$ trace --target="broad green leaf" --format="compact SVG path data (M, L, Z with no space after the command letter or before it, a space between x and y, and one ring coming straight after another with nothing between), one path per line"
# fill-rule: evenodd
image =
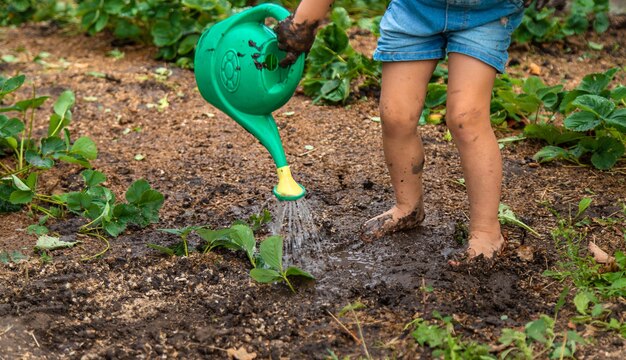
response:
M31 188L26 184L18 177L14 175L11 175L11 180L12 178L13 183L17 189L24 191L31 191Z
M35 235L44 235L49 233L49 229L45 226L37 224L33 224L28 226L26 230L28 234Z
M74 93L70 90L65 90L59 97L53 106L54 112L58 115L62 117L66 117L66 114L70 108L74 105L75 101L75 97Z
M346 9L342 7L334 7L331 13L330 20L341 29L348 30L352 24L352 22Z
M602 33L606 31L610 26L610 22L608 14L608 12L598 12L596 13L595 14L595 18L593 22L593 26L594 30L598 33Z
M603 118L608 117L615 108L615 104L611 101L603 97L596 95L583 95L576 98L572 103L572 105L578 107L579 109L593 113Z
M429 83L428 85L428 89L425 101L425 106L428 108L433 108L437 106L445 104L447 97L447 86L443 84Z
M626 109L622 108L623 109L618 109L614 111L610 115L610 116L605 119L606 124L611 127L615 128L623 133L626 133Z
M108 1L104 1L103 7L106 12L110 14L118 14L121 12L125 5L125 1L123 0L106 0Z
M114 34L115 36L124 39L135 39L140 37L142 31L138 26L126 20L126 19L121 18L117 20L115 25Z
M54 136L58 134L61 129L66 130L64 127L68 126L70 122L70 117L66 116L64 117L55 113L50 116L49 120L48 131L48 136ZM71 112L66 113L69 115L70 113Z
M34 250L43 250L50 251L58 249L67 248L72 247L79 242L68 242L60 240L58 237L54 237L47 235L41 235L38 239Z
M20 101L15 104L15 108L19 110L20 111L24 111L28 109L41 107L40 106L50 97L46 96L41 96L43 97L39 97L26 100Z
M171 45L177 42L182 36L182 32L175 22L163 20L157 20L153 25L151 29L151 34L153 38L153 43L159 47L163 47Z
M237 224L239 225L234 225L230 228L235 232L232 235L233 240L242 247L242 248L246 253L253 266L255 265L254 258L254 254L256 250L256 241L252 230L249 226L241 224Z
M25 75L19 75L8 79L4 81L0 81L0 99L7 94L12 92L20 88L24 82L25 80Z
M63 155L56 154L55 157L57 159L68 163L75 164L79 165L86 168L90 168L91 166L88 160L84 159L82 156L77 154Z
M512 329L504 328L506 329L502 329L502 334L499 339L500 343L506 346L511 344L515 344L517 342L521 342L525 343L526 341L526 334L522 332Z
M40 154L39 154L35 151L29 149L25 153L25 160L30 164L38 168L45 169L50 169L54 165L54 161L52 159L48 158L42 158Z
M277 271L270 269L263 269L255 268L250 271L250 276L256 281L262 283L269 283L281 281L283 280L281 276Z
M128 188L125 196L127 201L134 204L139 202L143 194L147 191L151 189L149 184L145 179L141 179L132 183L130 187Z
M285 276L289 277L292 276L297 276L304 277L310 279L315 279L315 277L309 273L303 270L293 266L289 266L285 272Z
M12 192L10 196L9 201L13 204L23 204L30 203L34 197L34 193L31 191L17 190L13 192Z
M598 139L598 146L595 150L591 158L592 164L597 168L603 170L609 169L613 167L619 158L620 158L624 155L625 149L624 145L621 140L611 137L605 136Z
M94 25L93 30L95 32L99 32L103 30L106 26L109 20L109 15L106 13L101 13Z
M101 172L93 170L87 169L89 170L84 170L81 174L84 180L87 187L93 187L102 183L106 181L106 176Z
M4 138L8 137L12 137L18 134L24 130L24 125L20 119L14 118L9 119L9 118L3 115L0 115L0 137Z
M588 292L584 291L579 291L575 296L573 301L578 312L583 315L586 315L590 303L592 302L593 298Z
M41 151L44 156L48 155L65 150L65 144L63 140L58 137L55 136L51 137L45 138L41 140Z
M122 221L114 221L116 220L104 224L104 229L107 233L113 237L117 237L118 236L126 229L127 225L127 223Z
M172 249L168 247L166 247L151 243L148 243L147 245L148 247L158 251L166 255L171 256L175 255L175 251Z
M577 89L593 94L598 95L604 91L612 80L615 74L620 68L612 68L603 73L594 73L586 75L581 82L577 88Z
M500 203L498 211L498 218L501 224L508 224L518 226L528 231L534 235L540 238L540 234L530 227L518 219L514 213L507 204Z
M529 338L544 344L548 341L546 335L550 326L546 321L545 317L541 317L541 318L534 321L529 322L525 327L525 332Z
M1 252L0 250L0 263L6 265L7 265L10 263L10 259L9 255L6 251L2 250Z
M270 266L273 269L282 272L283 268L282 266L283 244L283 239L279 236L271 236L266 239L260 244L260 254L266 264Z
M626 86L620 85L613 89L610 94L612 99L617 101L626 100Z
M91 138L87 137L80 137L75 141L70 150L70 153L79 155L83 157L88 160L95 160L97 157L97 149L95 143Z
M582 199L581 199L578 205L578 212L576 216L577 217L583 214L590 205L592 201L592 199L590 198L584 198Z
M190 52L194 49L199 38L199 34L192 34L188 35L179 43L178 48L178 54L180 55L184 55L189 53Z
M564 124L566 128L574 131L582 132L590 130L595 128L601 124L601 120L594 113L587 111L579 111L570 115L564 120Z

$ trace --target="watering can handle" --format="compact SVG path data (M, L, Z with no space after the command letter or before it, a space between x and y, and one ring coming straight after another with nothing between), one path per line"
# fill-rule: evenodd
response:
M245 12L240 20L244 22L248 21L251 22L255 22L263 24L266 18L270 17L275 19L279 21L283 20L291 14L287 9L275 4L265 3L267 4L261 4L254 7Z

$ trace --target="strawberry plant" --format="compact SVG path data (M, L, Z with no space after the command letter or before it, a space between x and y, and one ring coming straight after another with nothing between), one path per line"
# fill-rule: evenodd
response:
M588 159L597 169L611 169L615 164L625 153L626 131L626 111L624 107L626 96L626 90L622 85L609 90L610 84L618 70L614 68L602 73L596 73L585 76L579 85L571 91L555 93L560 102L551 102L550 108L566 116L563 122L564 129L557 128L553 123L539 123L527 126L524 134L529 138L537 138L547 141L549 145L541 149L534 157L538 162L543 162L561 159L580 163Z
M332 104L345 103L354 89L373 85L378 86L380 79L380 64L355 51L350 44L346 31L352 23L346 10L340 7L335 7L331 13L330 18L331 22L320 30L309 54L307 66L302 83L305 94L313 97L316 102L321 100Z
M97 157L97 151L95 143L89 137L81 137L71 143L70 132L67 128L72 118L71 108L75 101L74 94L68 90L60 95L53 107L53 114L49 117L47 135L38 141L32 137L34 128L35 112L48 98L47 96L38 97L34 95L30 98L17 102L10 106L0 107L0 156L4 156L0 160L0 211L17 211L25 204L47 213L38 203L50 203L56 205L61 205L57 199L37 192L37 186L39 175L43 172L52 168L57 161L80 165L87 168L91 167L90 162ZM25 80L24 74L7 79L0 78L0 102L6 97L10 96L22 86ZM12 117L15 113L19 117Z
M111 236L116 237L132 224L142 228L157 222L159 218L158 213L164 201L163 194L151 188L146 180L138 180L132 183L125 194L126 203L117 202L114 194L107 188L101 185L106 180L106 176L100 172L92 170L85 170L81 174L85 182L86 188L79 192L72 192L52 197L63 204L72 212L92 220L81 227L81 231L92 233L102 229Z
M284 270L282 261L283 251L283 241L281 236L270 236L260 244L259 254L264 267L256 267L250 271L250 276L256 281L262 283L266 283L285 282L292 292L296 293L294 288L289 280L290 277L303 277L309 279L315 279L312 275L305 271L291 265Z

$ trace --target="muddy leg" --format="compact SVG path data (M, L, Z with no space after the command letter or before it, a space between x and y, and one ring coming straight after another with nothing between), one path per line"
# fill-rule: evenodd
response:
M493 257L502 247L504 241L501 235L499 222L497 216L501 192L502 170L502 161L496 138L490 125L490 103L492 89L496 73L495 69L476 59L459 53L449 53L449 75L446 120L447 125L459 150L463 170L466 183L470 207L470 228L468 258L482 255L487 258Z
M424 154L423 145L417 127L420 114L422 110L428 82L437 64L436 60L423 61L384 63L383 68L380 108L382 127L383 145L386 163L391 179L392 186L394 190L396 203L390 210L366 222L363 227L362 237L363 241L370 241L392 232L415 227L424 220L422 173L424 166Z

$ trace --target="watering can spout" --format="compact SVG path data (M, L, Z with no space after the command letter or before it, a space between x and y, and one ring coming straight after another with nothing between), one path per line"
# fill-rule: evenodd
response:
M278 48L276 34L265 23L266 18L273 18L280 21L289 16L289 10L274 4L261 4L230 17L214 25L203 33L198 42L194 62L196 81L201 94L210 103L226 113L260 141L270 153L278 170L279 183L274 189L274 194L281 200L296 200L305 194L304 188L293 180L287 163L277 127L271 113L285 104L292 96L301 78L304 68L304 55L300 56L293 64L285 68L277 66L287 54Z

